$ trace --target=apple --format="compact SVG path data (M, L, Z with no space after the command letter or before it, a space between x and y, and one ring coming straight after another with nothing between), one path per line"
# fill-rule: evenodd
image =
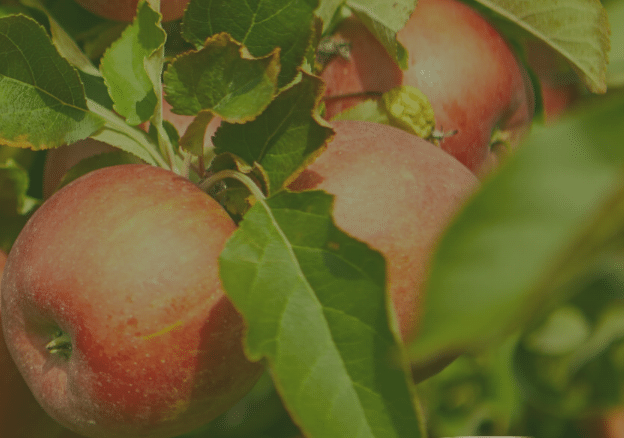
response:
M356 105L366 99L373 98L402 84L403 78L403 72L390 56L384 47L356 16L351 16L343 21L334 34L331 41L336 47L329 46L322 49L329 52L334 51L338 52L341 45L347 48L347 52L343 55L337 54L326 64L320 76L325 81L325 117L330 119L341 112Z
M401 78L380 45L369 42L372 37L364 25L352 17L345 20L337 30L337 39L349 43L352 54L346 59L337 55L326 65L321 75L327 86L325 101L328 118L355 104L357 100L349 96L359 92L361 101L372 92L383 92L395 85L406 85L418 88L428 97L435 112L437 129L445 133L456 132L443 138L441 146L475 173L479 173L489 154L492 133L497 128L508 130L519 138L529 126L533 115L533 91L525 71L517 61L513 52L495 28L473 9L457 0L419 0L415 10L403 29L398 32L397 39L409 52L409 64ZM377 75L388 75L384 80L369 80L372 71Z
M528 63L538 77L541 90L545 118L547 122L551 122L555 120L577 101L580 96L579 82L579 78L570 67L562 56L545 43L535 40L530 40L525 43Z
M131 22L136 14L138 0L75 0L78 4L93 14L109 19L113 20ZM189 0L161 0L161 12L163 16L163 22L176 20L182 17Z
M0 330L0 436L15 438L60 438L60 434L67 432L63 427L48 416L35 399L20 374L10 355ZM2 274L7 257L5 253L0 250L0 286L2 282ZM66 438L79 438L76 434L70 433L62 436Z
M337 121L332 124L336 134L324 152L291 183L290 190L322 189L335 196L333 215L337 226L346 232L381 252L386 257L388 286L399 325L401 339L410 341L415 332L423 299L423 289L427 276L429 260L438 239L454 215L478 185L478 180L467 168L449 154L425 140L394 127L364 121Z
M186 179L164 169L142 164L109 166L89 173L63 187L38 208L18 236L8 257L2 287L2 324L9 351L33 394L49 415L74 432L93 438L171 437L193 430L227 410L251 389L263 371L263 364L249 362L243 351L244 321L223 292L218 275L217 258L236 225L219 204Z

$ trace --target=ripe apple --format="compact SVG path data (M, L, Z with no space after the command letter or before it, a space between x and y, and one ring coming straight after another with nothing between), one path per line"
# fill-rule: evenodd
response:
M580 96L579 83L579 78L560 55L545 43L538 41L532 40L525 43L528 63L538 77L541 88L545 119L549 122L556 120L564 111L576 102Z
M222 207L188 180L158 167L137 164L113 166L93 171L65 186L38 208L15 241L7 261L2 288L2 323L9 351L33 394L49 415L68 428L89 438L171 437L195 429L225 411L249 391L264 370L262 364L249 362L243 352L244 321L222 291L218 274L217 257L236 226Z
M410 340L414 333L422 306L424 281L426 280L430 256L440 235L453 216L478 184L478 180L468 169L449 154L425 140L394 127L364 121L338 121L333 123L336 134L326 150L292 182L289 188L295 191L310 189L321 189L335 195L334 218L338 227L381 252L387 260L387 280L403 340Z
M390 56L384 47L356 16L351 16L342 22L333 36L332 42L336 47L329 46L324 49L328 51L337 50L339 46L344 45L348 50L346 54L333 56L322 71L321 76L325 83L325 115L329 120L341 112L356 105L364 100L388 91L397 86L401 85L403 80L403 72Z
M381 46L368 42L372 37L365 26L352 17L346 20L337 30L338 39L350 42L351 54L347 60L337 55L326 66L321 75L327 85L326 104L328 118L356 103L352 97L343 99L339 96L356 93L381 92L399 84L417 87L428 97L435 112L437 129L444 132L457 132L442 139L441 146L475 173L479 173L490 152L490 142L493 131L498 127L510 131L519 136L527 129L533 115L532 90L528 77L505 41L492 25L473 9L457 0L419 0L415 10L403 29L398 33L397 39L409 52L409 66L402 74L402 79ZM386 79L372 81L368 79L370 72L387 73Z
M108 19L120 21L132 21L136 13L138 0L76 0L77 3L90 12L94 14ZM163 22L172 21L182 17L189 0L161 0L161 12L163 16Z
M1 330L0 333L0 436L15 438L60 438L60 434L65 432L63 427L48 416L35 399L24 381L12 359L7 348ZM6 260L6 254L0 250L0 286L2 282L2 274ZM68 438L80 438L72 433L64 436Z

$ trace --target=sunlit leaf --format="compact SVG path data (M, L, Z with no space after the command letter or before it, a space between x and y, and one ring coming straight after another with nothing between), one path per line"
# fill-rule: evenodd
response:
M75 69L58 53L42 27L35 21L22 15L0 18L0 144L37 150L51 148L85 138L101 127L104 123L100 118L88 111L82 84Z
M501 16L543 41L560 53L568 60L591 91L603 93L606 89L606 79L607 55L610 48L609 35L610 31L607 14L600 2L596 0L534 0L528 1L506 0L473 0L473 2L481 5Z
M150 119L154 112L157 102L156 90L160 90L160 85L155 83L155 79L160 82L160 74L155 78L151 70L162 71L162 64L150 67L150 63L158 63L157 59L152 60L156 51L163 46L166 36L164 31L160 25L160 15L149 7L148 3L142 3L133 22L124 31L120 39L114 42L104 55L101 61L101 69L110 95L114 102L114 109L125 118L130 125L137 125Z
M220 257L220 274L226 291L248 323L246 346L248 354L254 359L267 358L271 373L286 407L307 436L332 437L419 437L420 432L403 368L396 354L397 345L389 328L384 278L385 262L380 254L343 233L333 225L330 214L333 197L320 191L298 193L281 192L266 201L257 202L247 214Z

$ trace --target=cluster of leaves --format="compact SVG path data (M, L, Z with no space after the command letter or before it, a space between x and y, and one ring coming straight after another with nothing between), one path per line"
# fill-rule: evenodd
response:
M521 405L565 421L622 402L622 376L622 310L621 255L624 214L622 173L624 153L617 143L624 135L619 119L624 101L617 93L555 126L537 127L512 161L483 185L445 235L436 254L418 338L410 345L400 346L389 320L383 256L334 227L331 196L323 192L291 193L284 188L332 140L332 128L319 117L324 86L316 74L316 48L346 13L356 12L402 66L408 55L394 38L417 4L414 0L273 0L269 1L191 0L180 27L161 24L156 1L139 2L136 19L126 26L88 18L90 29L82 28L81 12L69 1L27 2L9 7L0 22L0 243L6 250L40 200L35 190L38 152L91 137L117 147L121 152L78 165L72 177L103 165L139 160L183 174L199 184L210 174L224 170L252 177L264 193L251 205L245 185L230 179L216 195L241 222L219 260L224 288L248 323L247 352L252 359L266 360L270 375L232 411L193 435L230 436L316 436L416 437L425 434L421 403L433 435L504 433L528 423ZM590 0L569 0L563 8L557 0L529 1L471 1L510 32L539 38L563 54L590 90L601 91L621 78L617 68L606 71L607 29L605 10ZM416 388L408 368L458 353L467 353L441 373ZM176 113L195 117L186 132L179 132L162 117L162 94ZM405 125L403 118L387 109L402 95L385 95L382 122ZM202 136L214 116L223 120L209 147ZM427 128L430 116L418 111L416 126ZM536 428L518 432L546 436L542 429ZM249 414L260 405L271 407L260 415ZM245 416L245 421L232 421L230 415ZM149 121L148 132L138 127ZM611 1L614 11L623 3ZM402 128L415 130L412 121Z

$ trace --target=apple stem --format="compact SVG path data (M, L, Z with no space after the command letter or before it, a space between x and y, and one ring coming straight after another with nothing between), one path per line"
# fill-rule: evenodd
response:
M138 128L129 126L124 119L117 115L112 111L99 104L92 100L87 99L87 105L89 110L101 116L108 122L103 131L108 130L127 136L148 153L157 165L162 168L169 169L168 164L158 152L152 147L153 143L147 133ZM96 133L90 137L106 142L106 138L100 138Z
M252 179L246 175L238 171L226 169L227 170L221 170L198 184L199 188L206 192L207 192L217 183L227 178L233 178L243 183L257 200L263 200L266 198L264 194Z
M54 339L46 345L46 349L52 354L58 354L63 356L67 358L70 356L72 349L71 337L66 333L59 330L55 335Z

